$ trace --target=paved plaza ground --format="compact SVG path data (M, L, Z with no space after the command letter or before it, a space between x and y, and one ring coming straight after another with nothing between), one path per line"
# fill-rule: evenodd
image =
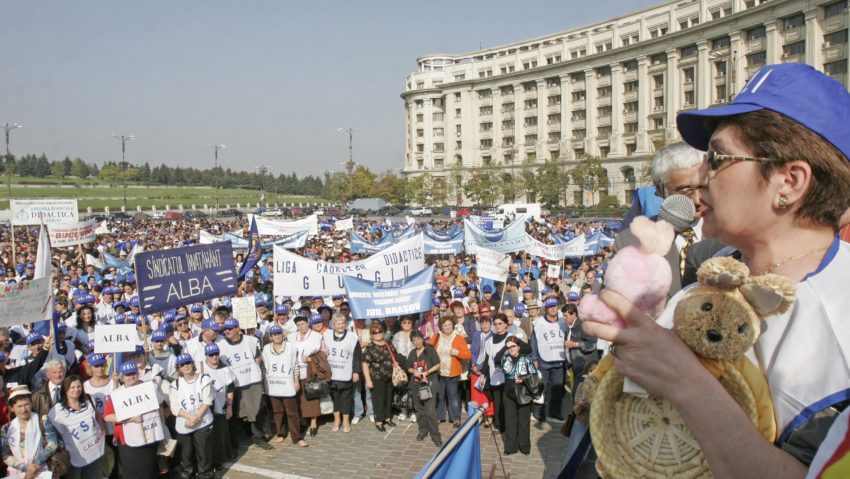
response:
M417 424L405 421L381 434L368 419L353 426L350 433L332 432L329 424L320 427L318 437L307 437L310 447L301 449L288 440L282 444L272 443L274 450L265 451L255 446L243 444L238 461L217 477L240 479L263 477L283 479L358 478L412 478L437 450L429 438L421 442L415 440L418 431ZM497 452L503 450L501 436L495 439L490 429L480 428L483 478L554 478L560 473L567 439L560 432L561 424L537 423L532 419L531 432L532 451L530 455L516 454L502 458L504 473ZM442 423L440 428L445 443L455 429L448 423Z

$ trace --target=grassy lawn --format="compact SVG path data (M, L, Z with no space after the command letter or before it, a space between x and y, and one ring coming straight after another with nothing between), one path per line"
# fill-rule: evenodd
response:
M112 210L118 210L124 203L125 188L94 180L77 180L71 179L61 180L54 178L26 178L12 177L11 197L15 199L56 198L77 198L80 210L90 207L98 211L107 206ZM205 203L212 207L218 198L219 208L229 204L234 208L236 204L257 203L259 199L259 191L244 189L217 189L209 187L185 187L156 185L146 186L131 183L126 189L127 204L128 210L135 210L138 205L149 211L153 205L162 210L166 204L173 208L180 204L189 209L194 202L197 208L202 208ZM266 192L266 202L271 204L296 203L328 203L330 200L314 197L303 197L282 195ZM7 184L3 181L0 187L0 209L9 209Z

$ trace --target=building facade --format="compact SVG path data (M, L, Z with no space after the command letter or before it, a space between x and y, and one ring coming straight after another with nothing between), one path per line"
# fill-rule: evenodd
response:
M622 204L628 204L635 188L647 183L646 168L657 144L677 139L675 119L678 112L728 103L751 75L766 63L795 62L811 64L848 87L848 0L687 0L661 4L635 13L548 36L464 54L435 54L418 58L418 70L408 75L403 95L405 124L405 162L403 172L407 177L430 174L435 188L451 188L459 175L467 176L477 168L489 168L514 175L524 162L556 161L568 172L587 154L600 157L608 174L608 186L598 195L571 185L564 198L569 205L588 204L606 195L613 195ZM450 205L456 197L448 195Z

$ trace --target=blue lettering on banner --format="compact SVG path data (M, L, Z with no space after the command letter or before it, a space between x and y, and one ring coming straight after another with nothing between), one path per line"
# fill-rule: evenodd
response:
M347 276L342 277L347 291L352 312L352 316L356 318L373 318L417 313L430 310L432 298L431 291L434 275L434 267L432 266L411 276L399 279L392 277L388 282L372 281ZM375 274L376 278L380 278L380 274Z
M136 257L136 275L138 283L140 304L142 313L153 313L186 304L228 295L235 295L237 284L231 242L220 242L211 244L140 253Z

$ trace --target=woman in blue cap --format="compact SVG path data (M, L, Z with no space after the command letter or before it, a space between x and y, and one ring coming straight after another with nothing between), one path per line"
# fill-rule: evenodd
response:
M294 319L298 331L292 335L297 349L298 358L299 380L303 383L309 380L309 363L313 362L314 356L319 353L322 348L322 338L321 334L311 329L311 325L321 325L321 316L317 314L308 319L304 316L299 316ZM318 430L317 418L321 415L320 399L307 399L302 387L299 397L299 406L302 419L310 419L309 432L311 437L316 437Z
M204 354L204 360L200 365L200 372L209 376L213 382L213 436L211 443L213 462L213 468L218 469L217 465L235 458L235 454L230 441L229 420L233 415L234 385L234 377L231 368L223 364L220 358L220 350L217 344L210 343L205 345Z
M211 476L213 460L212 454L213 422L212 408L214 397L213 382L209 375L199 373L191 356L183 352L176 359L178 378L171 383L169 396L171 413L175 416L176 438L181 449L180 472L182 477L188 478L195 474L198 479L205 479Z
M268 330L270 342L263 347L262 356L265 369L265 382L267 394L271 403L276 431L275 443L283 443L287 435L290 435L293 443L301 447L307 447L300 430L300 417L298 409L298 399L297 395L301 388L296 345L286 340L283 327L274 323Z
M704 235L731 246L719 254L734 254L748 267L751 275L775 273L797 281L795 304L788 312L766 318L767 326L748 355L766 376L774 406L779 436L773 445L764 439L737 404L676 335L670 331L674 309L687 289L674 296L656 323L609 290L601 296L629 325L622 331L599 323L583 323L587 334L611 341L617 371L644 387L650 394L670 400L703 450L712 474L717 477L801 477L830 424L850 397L850 377L847 360L850 355L850 329L847 324L850 246L837 238L839 219L850 204L850 133L850 95L844 86L805 64L767 65L754 74L729 106L682 112L676 122L685 142L707 152L700 173L699 195Z

